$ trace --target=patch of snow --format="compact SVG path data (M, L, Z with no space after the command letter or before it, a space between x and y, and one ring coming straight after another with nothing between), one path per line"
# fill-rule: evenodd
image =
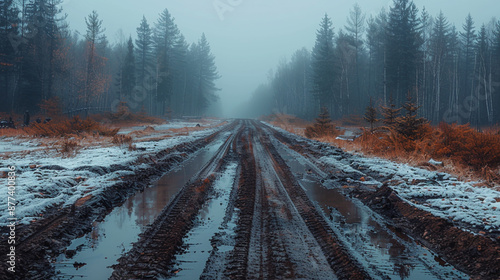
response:
M431 171L378 158L366 158L358 156L354 156L349 160L350 164L354 164L385 176L392 176L392 180L397 182L389 186L399 193L399 195L409 203L434 215L456 222L467 224L473 227L480 228L490 231L500 231L500 192L490 188L473 186L478 182L463 182L446 173ZM342 163L338 166L346 166L346 163ZM351 170L350 166L346 170Z
M443 162L437 161L431 158L428 162L429 164L436 165L443 165Z

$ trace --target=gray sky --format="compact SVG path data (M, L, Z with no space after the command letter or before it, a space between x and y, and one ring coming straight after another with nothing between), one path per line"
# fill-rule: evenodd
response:
M119 29L127 37L136 35L136 30L144 14L151 26L156 21L160 12L167 8L173 16L179 28L189 43L196 42L204 31L209 41L220 73L223 77L216 83L222 89L220 95L226 114L238 104L246 100L251 92L261 83L266 81L270 70L285 58L289 58L295 50L305 47L311 49L315 40L315 33L325 12L332 18L335 32L344 27L348 15L356 1L367 16L378 14L382 8L388 9L393 0L367 0L351 1L327 0L161 0L64 0L63 9L68 15L67 19L72 29L84 34L85 30L85 17L95 9L102 20L109 40L113 42L119 39ZM450 22L455 24L459 31L467 14L471 13L477 28L483 23L489 22L500 10L500 0L414 0L420 12L424 6L431 15L436 16L441 9ZM213 6L217 3L227 10L218 10Z

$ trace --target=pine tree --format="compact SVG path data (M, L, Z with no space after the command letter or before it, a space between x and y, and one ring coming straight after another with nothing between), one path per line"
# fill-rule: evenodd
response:
M430 52L432 60L433 84L433 94L434 98L433 103L433 120L438 123L441 118L444 108L449 100L444 96L444 83L443 78L446 66L447 60L451 54L450 47L451 49L451 31L448 22L441 11L435 22L432 35Z
M361 97L360 72L360 52L362 51L363 41L362 37L364 33L365 27L365 16L362 12L360 6L356 3L353 7L347 20L346 30L348 31L350 36L354 38L355 56L354 62L355 68L355 84L354 99L358 101Z
M180 33L177 26L174 21L174 19L166 8L161 14L155 26L154 35L154 40L157 64L156 69L157 69L156 80L156 100L159 101L160 108L160 114L164 115L168 106L171 106L171 100L173 92L173 83L174 79L172 74L173 70L172 62L173 48L176 41Z
M131 37L130 36L127 45L127 53L125 57L121 71L121 93L123 96L130 97L132 96L132 93L136 84L135 71L136 67L135 66L134 45Z
M422 43L420 31L421 26L417 16L418 10L413 2L408 0L394 0L394 3L390 10L387 31L387 53L391 55L387 55L387 81L388 93L395 95L396 104L402 104L404 99L404 94L415 89L417 84L416 76L417 64L419 60L421 43Z
M104 73L104 68L106 60L103 55L104 50L107 44L107 40L104 34L105 29L102 26L102 20L99 19L98 13L94 10L85 20L87 27L87 31L85 36L86 42L86 50L87 54L85 63L86 67L83 79L83 97L86 115L88 115L90 102L104 92L108 82L108 77Z
M330 118L330 115L327 108L322 106L321 111L315 121L315 122L312 126L308 126L305 131L305 136L308 138L315 138L327 136L335 134L335 129Z
M421 137L421 129L423 125L427 122L424 118L417 117L417 110L420 108L412 101L412 95L408 92L406 103L402 106L405 111L405 115L397 118L396 125L396 129L398 133L402 135L406 138L410 140L415 140Z
M472 95L473 85L472 87L473 82L472 79L473 75L474 61L474 48L477 35L475 32L474 21L469 13L465 20L465 24L463 24L463 30L460 34L462 50L464 60L462 63L462 69L463 69L461 77L462 83L462 99L469 95Z
M64 39L61 33L62 22L65 17L58 17L62 10L59 6L63 0L35 0L26 3L23 15L25 23L21 28L24 38L22 38L23 44L19 46L22 68L18 81L20 93L18 101L18 106L28 109L34 110L38 109L38 105L42 100L46 100L50 98L54 95L54 86L55 80L58 74L59 62L60 56L56 55L63 44Z
M0 85L0 96L4 97L3 102L0 102L0 111L8 111L14 109L14 85L16 70L16 54L19 50L19 45L20 41L18 29L19 20L18 15L19 12L16 6L13 2L13 0L0 1Z
M367 39L367 46L369 53L369 58L367 86L369 92L374 94L374 96L379 97L385 102L387 101L386 88L386 52L386 40L387 18L387 14L383 11L375 18L370 18L368 22Z
M196 58L195 71L195 98L195 112L197 115L201 115L204 109L208 107L210 103L216 101L218 97L216 93L219 89L215 86L215 81L220 78L215 63L215 58L211 51L211 49L204 33L203 33L196 46L194 54Z
M175 94L173 95L172 106L174 113L182 115L187 113L187 107L186 103L188 98L187 90L188 86L188 57L189 45L186 41L185 37L181 33L173 48L172 66L174 70L173 74L174 78L173 86L173 90Z
M388 106L381 106L383 119L383 122L388 129L393 128L394 128L397 120L399 118L400 112L403 108L396 108L392 95L391 95L389 99L389 103Z
M137 70L137 82L142 88L146 95L150 92L150 79L154 76L152 56L153 56L153 50L152 31L144 15L139 27L137 29L137 38L135 41L136 48Z
M333 95L335 77L334 76L334 61L335 57L334 52L333 36L334 36L331 19L325 14L316 35L316 42L312 54L312 92L319 103L320 107L330 107L332 99L335 99Z
M493 66L494 66L492 75L493 75L495 81L500 81L500 20L496 22L494 33L493 44ZM495 104L500 104L500 86L497 86L496 89L493 102ZM495 112L495 118L496 122L500 122L500 110L497 109Z
M377 117L377 111L373 103L372 97L370 97L369 106L367 106L365 112L364 116L364 120L370 123L370 131L373 132L373 129L374 123L378 122L379 120Z

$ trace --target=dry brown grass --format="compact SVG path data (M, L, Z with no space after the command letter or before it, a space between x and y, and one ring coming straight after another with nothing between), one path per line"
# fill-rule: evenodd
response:
M287 131L298 135L305 136L305 131L306 127L310 125L311 123L291 115L284 114L280 113L272 114L261 119L273 125L281 128Z
M484 129L484 132L479 132L466 125L455 125L441 124L436 127L425 123L418 132L418 136L412 140L398 133L394 130L386 128L377 128L373 132L364 128L361 136L352 141L337 139L335 135L315 138L317 140L330 143L346 151L363 154L367 156L375 156L398 162L420 167L435 171L447 172L464 181L472 181L483 180L485 185L493 186L495 184L500 184L500 129L496 127ZM429 163L430 158L439 161L444 164L436 166Z
M64 139L60 145L60 149L59 151L63 156L67 157L71 157L76 155L81 148L81 147L77 141L73 139Z
M97 121L111 124L124 127L129 126L139 126L145 124L161 124L165 123L165 120L160 118L149 116L144 112L140 112L136 113L130 111L126 103L122 102L118 105L117 112L109 112L101 114L92 115L91 118Z
M77 115L71 119L66 119L58 121L52 121L48 123L35 123L27 127L21 128L28 136L43 137L63 137L71 135L79 135L88 134L104 136L115 136L119 130L118 128L110 128L89 118L85 119L80 119Z

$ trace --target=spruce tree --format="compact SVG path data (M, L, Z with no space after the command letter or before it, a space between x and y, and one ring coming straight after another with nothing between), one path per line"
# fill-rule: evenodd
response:
M127 53L125 57L121 71L121 94L126 97L131 97L133 91L136 84L135 67L134 45L131 36L127 43Z
M408 0L394 0L394 3L390 10L387 30L387 55L387 72L387 87L388 92L395 95L396 104L403 103L405 93L416 88L416 71L420 53L421 41L421 28L418 16L418 10L413 2Z
M156 87L156 98L160 106L160 114L164 115L168 106L171 106L171 99L173 92L173 78L172 71L173 73L172 58L172 50L180 32L167 8L161 14L155 26L154 35L154 40L157 64L156 69L157 69L156 78L157 76Z
M384 125L389 129L394 127L399 116L400 112L403 108L396 108L392 95L391 95L389 99L389 103L388 106L381 106Z
M417 117L417 111L419 108L413 101L410 93L408 93L406 103L402 106L405 111L405 115L397 118L396 124L396 128L397 132L405 137L410 140L415 140L421 136L421 129L423 125L427 122L424 118Z
M104 34L105 30L102 26L102 20L99 19L98 13L94 10L85 20L87 27L87 32L85 36L86 42L86 50L87 54L86 59L86 65L85 73L82 73L84 82L83 89L83 97L86 115L88 115L90 103L93 99L104 92L107 85L107 77L103 74L106 60L103 55L105 49L107 44L107 40Z
M320 107L330 107L333 96L334 84L335 80L334 73L334 49L333 36L334 36L331 19L325 14L316 35L316 42L312 54L312 92L319 103Z
M379 120L377 117L377 111L373 104L372 96L371 98L370 96L369 106L367 106L365 112L364 116L364 120L370 123L370 131L373 132L373 129L374 123L378 122Z
M0 111L6 111L13 110L14 98L14 89L16 69L16 54L19 50L19 46L20 40L17 27L19 22L18 14L19 12L16 6L13 2L13 0L5 0L0 2L0 85L0 96L5 97L4 102L0 102Z
M195 56L196 56L195 73L195 87L196 85L195 94L196 114L201 115L204 109L208 107L210 103L216 101L218 97L216 93L219 89L215 86L215 81L220 78L215 63L215 58L211 51L211 49L204 33L203 33L197 45Z
M307 127L305 131L305 136L309 138L315 138L322 137L330 135L332 135L335 133L335 129L330 118L330 115L327 108L326 107L322 107L320 113L316 119L315 118L315 123L311 126Z
M144 15L139 27L137 29L137 38L135 41L136 48L137 70L137 82L145 91L148 86L148 78L152 77L154 74L152 70L152 55L153 50L152 31Z

